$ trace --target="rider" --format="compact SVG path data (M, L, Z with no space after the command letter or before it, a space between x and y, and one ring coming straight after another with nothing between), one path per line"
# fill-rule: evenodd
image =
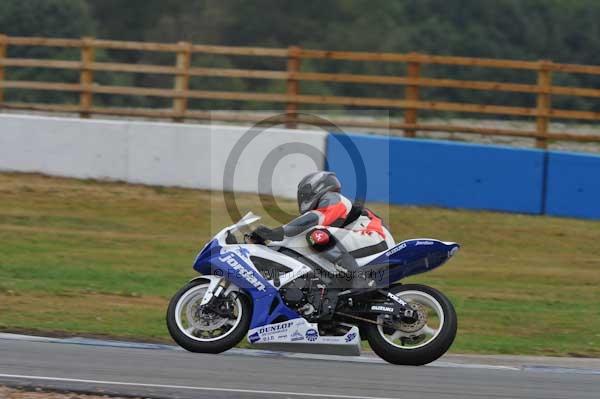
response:
M326 259L334 264L339 271L353 275L353 288L358 289L374 287L374 281L358 274L359 267L355 259L384 251L394 245L393 238L381 219L368 209L359 204L353 205L351 201L341 194L341 184L334 172L318 171L306 176L299 182L297 196L300 216L283 226L273 229L261 225L253 232L253 236L259 240L281 241L286 237L292 237L307 232L307 239L314 249L322 249L321 255ZM327 229L314 228L318 226L327 227Z

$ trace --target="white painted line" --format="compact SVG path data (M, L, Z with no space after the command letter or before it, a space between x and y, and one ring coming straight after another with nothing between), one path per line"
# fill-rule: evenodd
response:
M477 369L497 370L516 371L520 371L523 370L519 367L508 366L498 365L476 364L472 363L457 363L437 360L425 366L441 367L452 368Z
M181 389L186 390L220 392L247 393L254 394L297 396L327 398L350 399L396 399L398 398L381 397L344 395L340 394L312 393L289 392L243 389L208 387L201 387L155 384L128 382L111 381L78 379L54 377L20 375L0 374L0 378L6 378L32 380L84 383L93 384L111 385L141 387L154 388Z
M9 340L35 342L82 345L126 348L139 349L156 349L181 350L181 348L174 346L176 345L147 343L141 342L135 342L111 340L105 340L79 337L63 338L58 338L24 335L5 333L0 333L0 340Z
M27 341L46 342L55 342L60 339L54 338L27 335L26 335L7 333L0 333L0 339L11 340Z
M525 371L544 373L572 374L600 375L600 370L596 369L573 368L552 366L534 365L527 365L523 367L524 372Z

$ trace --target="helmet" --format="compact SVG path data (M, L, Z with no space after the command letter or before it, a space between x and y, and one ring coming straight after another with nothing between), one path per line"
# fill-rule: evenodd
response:
M316 209L318 202L323 195L328 192L339 192L341 189L341 184L334 172L319 171L310 174L306 176L299 182L297 195L299 210L301 214Z

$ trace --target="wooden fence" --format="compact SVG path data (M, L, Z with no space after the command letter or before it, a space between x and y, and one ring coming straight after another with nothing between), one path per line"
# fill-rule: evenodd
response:
M211 111L188 108L188 99L224 100L265 103L281 103L285 105L288 127L294 127L305 120L303 114L297 114L302 104L310 104L387 109L403 109L405 122L366 121L349 118L333 120L341 126L402 130L407 137L414 137L418 131L439 131L534 138L538 148L546 148L550 140L589 142L600 142L600 135L563 132L549 132L549 122L553 119L572 121L600 121L600 112L560 109L552 108L552 94L599 99L600 89L552 85L552 72L600 75L600 66L555 63L550 61L526 61L427 55L416 53L403 54L310 50L297 47L280 48L244 47L201 45L184 42L174 44L101 40L92 38L66 39L31 37L10 37L0 34L0 108L76 113L85 118L91 115L104 115L167 118L177 121L188 119L211 119ZM442 88L523 93L537 95L537 106L530 108L512 106L421 100L420 88ZM536 131L419 123L418 114L419 110L442 111L471 114L528 117L536 121ZM464 67L493 68L535 71L538 81L534 84L432 78L420 76L424 65L448 65ZM302 61L307 59L338 60L357 62L385 62L406 64L406 76L311 72L302 72ZM404 98L355 97L326 95L302 94L301 83L310 81L325 82L339 82L364 85L391 85L404 87ZM285 82L286 91L281 93L198 90L190 89L190 77L210 77L279 80ZM191 61L193 53L234 56L270 57L287 60L287 69L279 70L194 67ZM99 71L159 74L174 76L172 89L160 88L102 85L95 81L94 74ZM111 49L176 53L176 62L173 66L143 64L132 64L95 61L96 49ZM43 82L5 79L6 68L51 68L79 71L79 83ZM4 89L42 90L79 93L79 104L47 104L4 101ZM94 105L94 94L148 96L172 99L172 109L103 107ZM7 50L13 46L36 46L80 49L80 60L33 59L8 57ZM258 116L231 112L217 114L220 121L255 122L262 118Z

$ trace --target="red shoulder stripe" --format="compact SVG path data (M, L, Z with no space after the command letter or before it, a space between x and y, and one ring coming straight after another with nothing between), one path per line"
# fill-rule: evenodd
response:
M320 212L323 216L322 226L329 226L339 219L345 219L348 213L348 211L344 203L340 201L338 203L320 208L316 209L316 211Z
M366 209L365 209L370 220L369 224L366 226L365 231L368 233L375 232L379 234L384 240L386 239L382 224L382 220L373 214L370 210Z

